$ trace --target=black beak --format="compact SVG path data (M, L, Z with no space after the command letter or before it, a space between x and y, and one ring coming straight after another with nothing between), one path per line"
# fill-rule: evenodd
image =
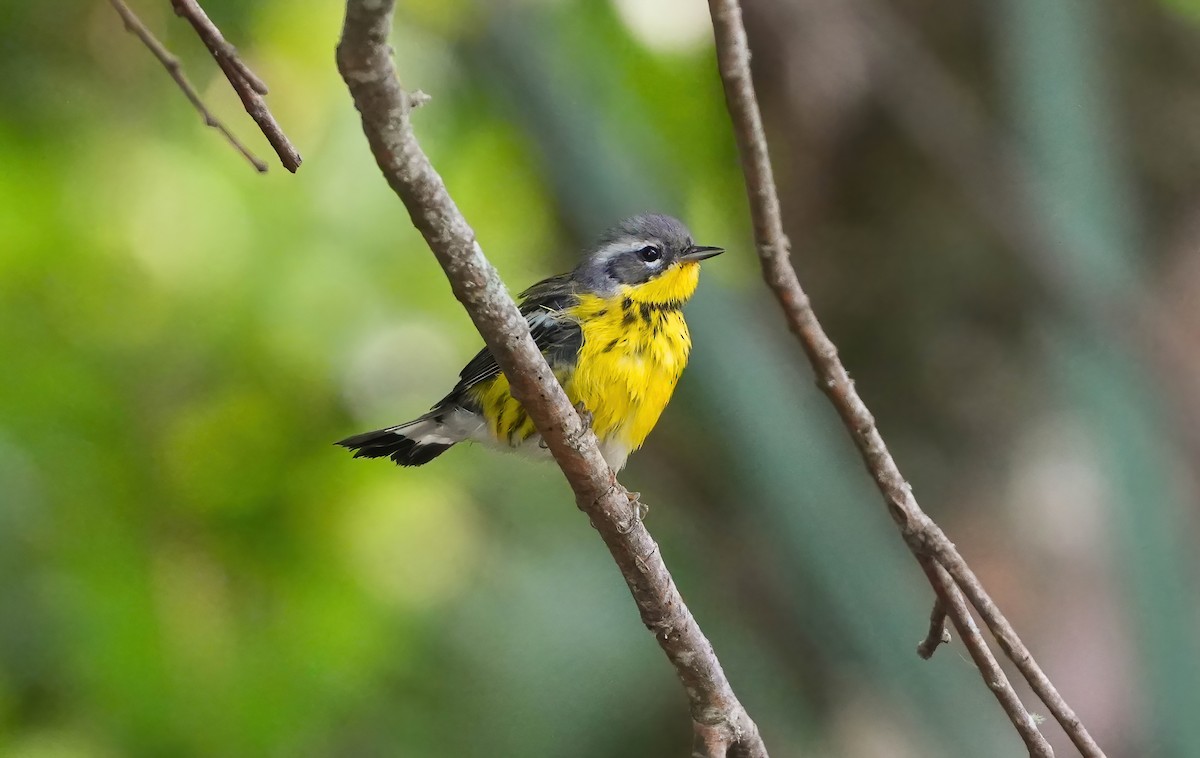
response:
M725 252L724 248L712 246L698 246L694 245L685 250L680 257L681 261L696 262L710 258Z

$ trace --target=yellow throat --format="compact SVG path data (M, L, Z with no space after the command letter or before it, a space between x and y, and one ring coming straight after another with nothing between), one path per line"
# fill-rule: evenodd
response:
M688 359L692 343L681 309L695 291L699 276L699 263L684 261L644 284L622 286L612 298L580 293L578 305L565 312L580 324L583 340L574 369L554 368L572 404L582 403L592 415L592 427L612 468L621 469L628 455L642 445L668 403ZM502 374L479 391L478 399L493 439L516 448L537 431L520 404L511 396L507 379Z
M593 429L601 442L622 458L642 445L668 403L689 357L692 342L681 309L697 288L699 264L683 262L643 285L623 286L617 296L608 299L586 294L572 313L583 329L583 343L575 369L564 385L571 402L581 403L593 414Z

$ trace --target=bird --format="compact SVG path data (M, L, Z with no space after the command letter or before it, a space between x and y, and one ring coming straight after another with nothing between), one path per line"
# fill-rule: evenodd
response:
M724 252L722 247L696 245L683 222L663 214L644 214L625 219L605 232L571 272L545 278L520 293L520 307L535 341L573 405L584 410L609 468L620 472L631 453L640 448L664 411L687 363L693 345L682 310L698 286L700 262ZM486 347L465 366L455 387L426 414L410 421L345 438L336 444L353 451L356 458L388 458L403 467L427 464L458 443L471 441L548 458L548 450L524 408L511 394L508 380Z

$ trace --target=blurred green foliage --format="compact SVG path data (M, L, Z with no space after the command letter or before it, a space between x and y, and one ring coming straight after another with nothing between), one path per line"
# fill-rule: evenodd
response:
M330 443L348 433L413 416L440 395L479 343L438 268L377 172L334 64L340 3L210 1L205 8L272 88L267 102L306 160L295 177L279 167L191 31L164 3L133 2L221 117L273 166L259 177L199 118L105 2L66 11L50 3L0 3L0 575L0 755L32 758L144 755L677 756L689 740L685 698L556 469L467 447L414 471L350 459ZM421 140L512 290L569 266L591 235L623 214L654 208L685 217L698 238L734 251L709 267L689 316L698 348L675 403L622 480L643 493L668 563L775 755L1015 755L1019 744L964 656L953 647L922 663L911 651L924 632L930 599L849 446L757 281L740 182L702 3L662 3L657 17L635 2L487 3L405 0L393 39L404 82L434 97L415 117ZM1035 337L1055 317L1022 300L1023 273L876 113L846 119L817 190L802 184L804 109L796 107L788 23L771 27L773 2L748 3L761 87L789 216L811 196L821 200L797 240L798 264L922 498L962 544L1083 717L1132 754L1153 718L1142 712L1160 685L1179 703L1195 702L1196 686L1162 668L1170 650L1140 650L1114 629L1138 625L1132 608L1174 608L1183 637L1196 631L1188 563L1177 551L1139 574L1138 549L1159 555L1170 540L1121 521L1140 547L1114 551L1105 523L1120 502L1167 509L1173 493L1145 499L1109 481L1085 511L1054 510L1079 490L1060 457L1045 489L1037 451L1049 418L1104 415L1040 395L1049 374ZM1062 190L1104 220L1120 197L1117 171ZM919 17L938 41L967 47L980 17ZM1162 423L1118 383L1113 401L1158 439ZM1030 523L1077 517L1078 534L1030 538ZM1128 576L1166 593L1139 607L1118 589ZM1063 369L1067 388L1112 374L1103 366ZM1138 269L1129 233L1105 236L1126 251L1120 270ZM1081 445L1085 471L1102 480L1107 465ZM1042 143L1052 156L1076 156L1071 140ZM1094 433L1122 450L1123 439L1101 423ZM1077 637L1102 657L1072 656ZM1161 756L1196 748L1164 739Z

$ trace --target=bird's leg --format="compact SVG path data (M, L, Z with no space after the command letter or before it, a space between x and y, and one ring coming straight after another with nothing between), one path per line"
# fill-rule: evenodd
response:
M594 418L593 414L589 411L583 403L579 402L574 407L578 414L581 422L581 426L580 430L573 438L573 442L577 445L586 433L591 429ZM541 449L549 449L549 445L544 438L537 443Z
M579 450L583 439L592 431L592 425L594 421L594 415L587 408L583 402L577 402L574 407L580 419L580 428L572 437L570 441L573 447Z
M643 521L649 511L649 505L640 500L641 492L627 491L627 497L638 521Z
M581 433L591 429L594 421L594 416L587 408L583 402L578 402L574 407L578 414L581 422L582 429Z
M649 512L649 506L641 501L639 492L625 491L632 510L631 518L621 533L627 533L633 528L635 523L641 523ZM594 421L594 416L587 408L584 403L580 402L573 406L579 415L581 423L580 437L591 429Z
M631 514L629 519L619 533L626 534L633 529L635 525L643 521L649 510L649 506L641 501L639 492L630 491L626 491L626 496L631 507Z

